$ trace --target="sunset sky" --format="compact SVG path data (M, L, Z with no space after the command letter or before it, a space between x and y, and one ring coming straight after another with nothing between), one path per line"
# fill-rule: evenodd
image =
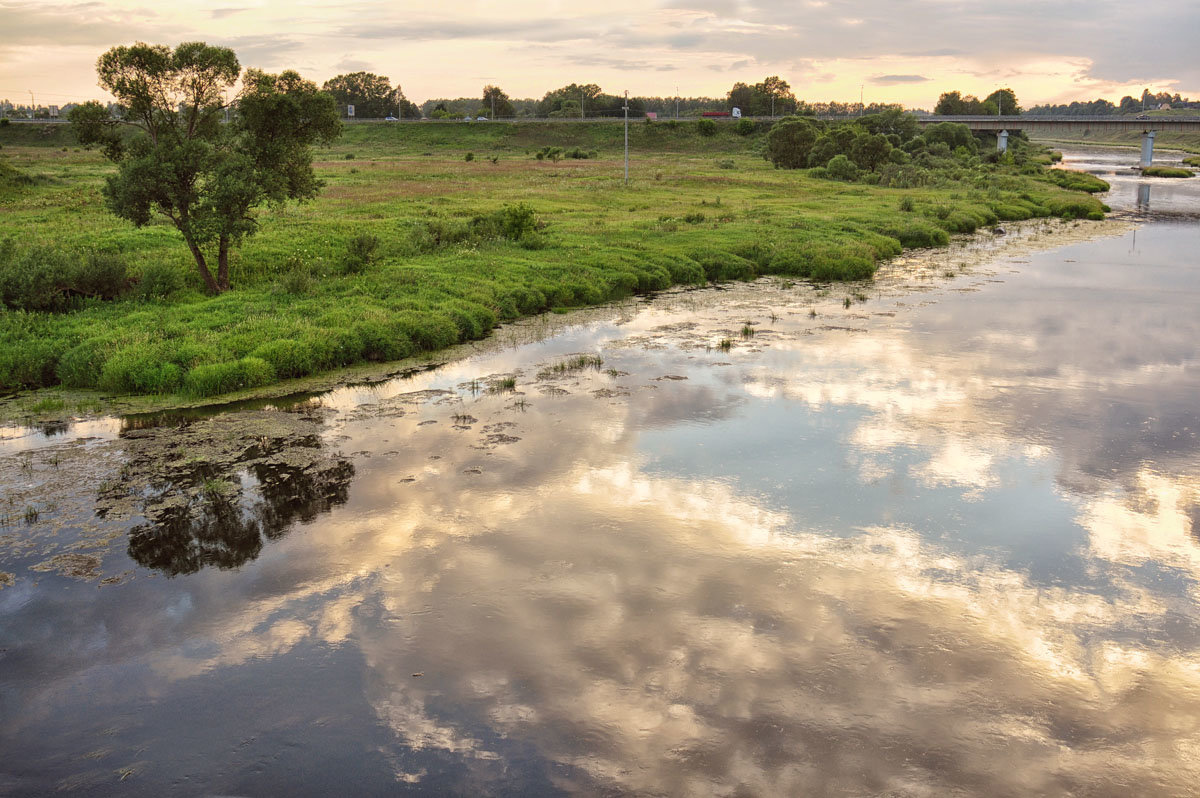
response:
M569 82L595 82L611 93L655 96L723 95L735 81L754 82L774 73L786 78L801 99L857 101L861 89L867 102L895 102L931 109L941 91L957 89L982 96L1001 86L1012 87L1024 104L1140 94L1142 87L1200 96L1200 60L1194 48L1200 25L1200 3L1177 0L1088 0L977 2L946 0L619 0L588 4L549 0L406 2L281 0L226 0L216 3L182 2L155 5L137 0L0 2L0 98L27 104L30 89L42 106L104 96L95 81L95 59L109 47L138 40L172 45L197 39L234 48L242 64L274 71L292 67L319 83L338 73L364 70L386 75L417 103L432 97L477 96L484 83L497 83L513 97L537 96Z

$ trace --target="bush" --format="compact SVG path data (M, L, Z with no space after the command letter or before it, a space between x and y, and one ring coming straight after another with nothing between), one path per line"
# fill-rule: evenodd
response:
M313 289L314 281L311 269L299 257L292 257L287 260L283 274L280 279L279 286L284 293L298 296L307 294Z
M818 136L818 130L814 124L807 120L797 119L793 121L782 122L773 126L768 134L766 150L764 156L773 163L776 168L798 169L807 166L810 152Z
M168 298L183 288L185 281L184 274L177 268L167 263L155 261L145 265L137 282L136 295L145 300L159 300Z
M108 300L113 299L126 291L129 283L125 261L118 253L94 250L89 252L84 260L74 272L71 289L83 295Z
M718 159L717 164L718 168L725 169L733 169L737 167L733 159L728 158ZM747 120L741 120L744 121L749 121Z
M377 259L377 252L380 242L377 236L363 233L355 236L348 242L346 255L343 260L344 269L346 273L354 274L362 272Z
M117 254L103 251L90 251L83 255L40 246L33 246L18 254L12 241L8 239L0 249L0 303L10 308L36 311L59 312L77 307L82 298L114 299L128 289L125 261Z
M188 372L183 382L183 389L187 394L197 397L205 397L258 387L268 384L274 380L275 376L270 364L257 357L245 357L236 361L197 366Z
M914 209L914 201L909 195L901 198L898 208L902 212L912 212Z
M474 160L475 156L473 152L467 152L464 157L465 162L470 162Z
M755 130L755 126L754 122L748 119L740 119L735 126L735 132L741 136L748 136L753 134Z
M710 137L715 135L717 131L716 123L710 119L700 119L697 123L697 131L701 136Z
M858 177L859 173L858 167L848 158L844 155L839 154L830 160L828 164L825 168L830 179L852 182Z

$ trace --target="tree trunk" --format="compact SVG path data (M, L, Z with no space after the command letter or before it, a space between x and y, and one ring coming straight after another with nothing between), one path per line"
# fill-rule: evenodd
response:
M226 291L230 289L229 276L229 238L225 235L219 236L218 257L218 265L217 286L220 291Z
M196 262L199 271L210 293L215 295L221 293L222 290L209 269L206 261L202 252L196 244L187 236L186 242Z

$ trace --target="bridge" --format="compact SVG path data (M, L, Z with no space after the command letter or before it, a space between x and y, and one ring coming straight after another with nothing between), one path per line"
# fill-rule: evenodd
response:
M1153 158L1153 145L1157 132L1200 132L1200 117L1168 117L1146 116L1141 118L1104 116L966 115L924 116L917 121L923 126L945 122L961 123L974 131L997 132L997 146L999 151L1006 152L1009 131L1014 130L1045 134L1094 131L1141 131L1142 145L1139 167L1145 168L1151 165Z

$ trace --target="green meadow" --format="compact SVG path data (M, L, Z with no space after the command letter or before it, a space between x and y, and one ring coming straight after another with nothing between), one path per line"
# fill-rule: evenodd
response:
M938 168L886 184L876 176L844 183L810 170L778 170L762 157L767 127L722 123L707 132L696 123L630 122L630 183L624 185L621 123L417 123L348 125L335 146L315 152L314 166L326 185L315 201L262 209L258 233L235 252L231 268L233 290L215 297L204 293L191 258L174 227L163 220L138 229L106 212L100 187L113 166L73 143L65 126L19 125L0 127L0 311L0 390L50 388L197 398L246 390L358 363L407 359L486 335L498 323L527 315L595 304L641 292L776 274L821 282L870 279L879 263L908 247L945 246L951 236L1003 221L1035 217L1102 218L1103 205L1087 192L1107 187L1090 177L1044 171L1032 158L1023 166L996 164L966 152L946 153ZM80 274L70 291L42 274Z

